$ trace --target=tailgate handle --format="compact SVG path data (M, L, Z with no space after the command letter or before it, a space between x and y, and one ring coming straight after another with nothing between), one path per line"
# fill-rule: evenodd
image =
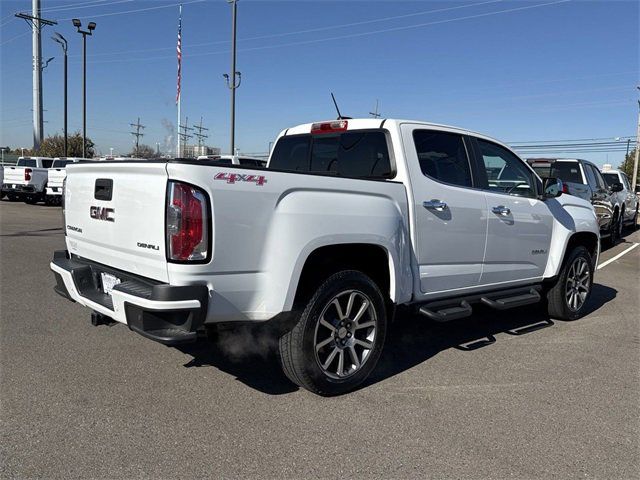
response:
M95 185L94 198L99 200L112 201L113 183L113 179L96 179Z

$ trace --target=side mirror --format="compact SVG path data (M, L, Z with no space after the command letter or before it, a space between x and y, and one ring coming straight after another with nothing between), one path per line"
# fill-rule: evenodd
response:
M635 189L635 193L638 194L640 194L640 185L636 185Z
M610 190L614 193L622 191L624 188L623 184L621 183L613 183L611 186Z
M555 198L560 196L563 192L563 184L561 180L557 178L549 177L544 180L543 187L544 192L543 195L544 198Z

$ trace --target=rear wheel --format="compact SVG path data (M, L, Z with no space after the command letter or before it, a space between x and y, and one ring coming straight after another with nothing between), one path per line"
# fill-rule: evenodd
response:
M283 369L288 378L300 386L320 395L336 395L348 392L364 381L374 369L380 356L386 333L386 314L384 298L377 285L367 276L360 271L348 270L335 273L323 283L308 302L295 327L280 338L279 347Z
M29 195L25 196L25 200L24 198L25 203L32 205L37 204L40 200L40 196L36 194L32 195Z
M586 305L591 293L593 281L593 260L587 249L582 246L577 246L569 254L564 263L555 285L547 292L548 312L551 317L563 320L576 320L584 315Z
M7 196L8 200L14 202L20 200L20 198L18 195L9 193Z

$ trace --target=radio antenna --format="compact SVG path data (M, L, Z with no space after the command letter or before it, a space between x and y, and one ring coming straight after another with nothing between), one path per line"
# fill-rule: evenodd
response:
M335 98L334 94L331 91L331 96L338 115L337 119L340 120L347 119L351 119L351 117L342 116Z

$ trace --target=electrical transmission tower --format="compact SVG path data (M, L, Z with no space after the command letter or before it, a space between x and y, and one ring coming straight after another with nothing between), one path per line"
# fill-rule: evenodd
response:
M204 134L203 135L203 131L209 131L209 129L202 126L203 119L201 116L200 124L198 125L194 125L194 129L196 129L198 133L194 133L194 136L197 137L199 151L203 147L204 143L204 139L208 138L208 135ZM206 151L205 153L200 152L201 155L206 155Z
M130 132L132 135L136 137L135 142L135 154L138 155L139 143L139 138L145 135L139 131L145 128L145 126L141 124L140 123L140 117L137 118L137 123L130 123L130 126L136 128L135 132Z
M184 125L179 125L179 141L182 145L186 145L187 139L191 138L194 136L187 133L195 129L188 126L188 117L186 117ZM182 155L184 155L184 149L182 147L179 149Z
M32 0L32 14L18 13L14 16L25 20L32 27L33 75L33 147L36 152L39 148L44 136L43 129L43 102L42 79L42 61L41 32L42 27L46 26L57 25L56 21L44 19L40 17L41 11L40 0Z

